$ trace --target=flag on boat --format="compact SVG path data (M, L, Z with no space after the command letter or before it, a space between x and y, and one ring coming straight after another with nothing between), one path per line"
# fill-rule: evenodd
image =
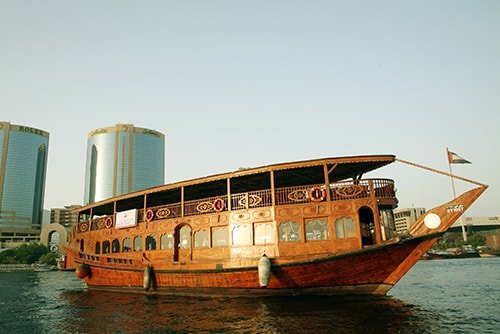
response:
M449 164L455 163L453 164L470 164L471 162L463 158L457 154L453 152L449 151L447 151L448 155L448 158Z

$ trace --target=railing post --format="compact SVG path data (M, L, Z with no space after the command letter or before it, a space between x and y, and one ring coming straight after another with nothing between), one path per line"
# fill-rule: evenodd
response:
M230 211L232 210L232 204L231 191L230 182L230 178L227 178L227 202L228 202L227 206L227 210Z
M184 204L184 188L182 185L181 190L181 217L184 217L185 215L184 209L185 211Z
M274 208L276 203L275 194L274 177L274 172L272 169L270 172L271 194L271 203L273 208Z
M373 184L373 179L368 179L369 188L370 192L370 197L374 198L375 196L376 198L375 189L375 188Z
M328 170L327 164L325 164L323 165L324 169L324 176L326 196L326 201L329 202L330 202L330 186Z
M143 206L143 222L147 221L146 220L146 216L147 204L147 194L144 195Z

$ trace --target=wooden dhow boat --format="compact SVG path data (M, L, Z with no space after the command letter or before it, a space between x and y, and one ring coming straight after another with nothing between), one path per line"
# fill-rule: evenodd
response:
M481 194L488 186L474 181L453 176L476 186L454 199L430 210L420 217L404 237L395 234L393 212L398 203L393 179L363 178L364 174L398 161L446 175L450 174L399 159L392 155L372 155L368 156L340 157L286 163L248 169L165 185L109 199L78 209L78 222L73 231L69 245L65 247L67 266L76 268L76 275L84 279L89 289L111 290L174 295L250 296L312 294L386 294Z

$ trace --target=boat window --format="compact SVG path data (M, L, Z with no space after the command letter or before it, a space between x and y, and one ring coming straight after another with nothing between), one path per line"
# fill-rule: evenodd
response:
M338 239L347 238L351 238L356 237L355 223L354 222L352 218L348 217L341 217L336 220L335 225L335 230L336 238Z
M308 219L305 221L306 241L328 240L329 236L327 220L326 218L317 218L315 219Z
M394 233L395 227L393 211L390 209L381 209L380 212L380 222L381 228L382 240L386 241L394 238Z
M161 245L160 246L162 250L167 249L172 249L174 244L173 234L164 234L162 235L161 236L160 241Z
M134 251L141 251L142 249L142 238L139 236L134 238Z
M103 241L103 254L108 254L110 251L110 241L106 240L107 241Z
M232 244L235 245L251 245L252 243L251 228L250 224L241 224L239 225L233 225L232 228Z
M208 234L206 230L200 230L194 233L194 247L207 247L209 246L208 241Z
M150 235L146 237L146 250L156 250L157 247L155 246L157 245L156 238L152 235Z
M214 227L212 230L212 247L221 247L228 246L228 239L229 239L228 235L228 231L227 227Z
M275 242L275 230L274 226L272 222L267 222L265 223L255 223L254 226L254 239L255 245L259 245L272 244Z
M295 242L300 241L300 227L298 223L294 221L290 221L282 223L281 223L279 227L279 241L282 242Z
M118 239L114 239L112 242L112 252L115 253L120 252L120 243Z
M95 247L95 254L100 254L100 242L96 242Z
M127 237L127 238L124 239L123 244L123 252L129 252L131 249L131 239Z
M179 232L180 238L180 242L179 247L182 248L187 249L191 248L191 227L187 225L181 228Z

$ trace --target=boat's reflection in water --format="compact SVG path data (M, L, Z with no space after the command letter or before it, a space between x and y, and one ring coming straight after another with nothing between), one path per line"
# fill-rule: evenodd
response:
M136 294L84 291L70 291L62 294L69 307L65 317L57 327L64 332L78 333L87 332L158 333L191 333L195 332L238 333L416 333L429 333L438 331L442 320L438 314L402 302L390 297L368 296L300 296L292 297L211 299L187 297L152 296Z

